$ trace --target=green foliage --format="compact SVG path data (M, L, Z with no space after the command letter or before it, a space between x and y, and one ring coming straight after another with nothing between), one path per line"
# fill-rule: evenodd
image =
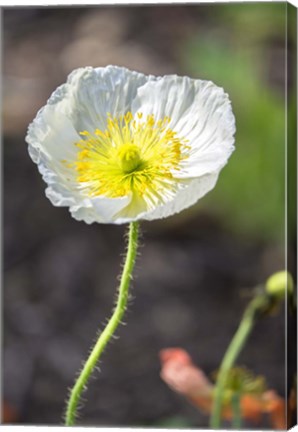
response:
M283 38L285 29L286 10L287 6L285 2L275 3L270 4L255 2L257 3L232 3L224 5L217 5L216 10L216 17L218 22L229 26L229 30L233 32L236 37L235 42L242 45L256 43L257 46L263 41L270 38L275 38L279 37Z
M266 9L259 4L250 9L238 7L238 16L234 4L222 9L221 20L229 20L232 29L236 29L235 42L231 41L234 32L229 33L229 38L219 38L220 26L215 37L211 35L203 38L198 35L192 38L183 50L182 61L193 77L212 80L229 94L236 120L236 149L227 165L221 174L216 188L199 203L200 208L205 208L212 211L222 219L226 225L237 232L265 239L283 239L285 218L284 204L285 200L285 100L282 87L274 90L266 77L268 62L262 42L265 35L272 37L275 31L283 37L284 14L278 15L278 7L271 9L270 19L262 21ZM260 28L257 24L260 20L264 25L258 36L248 31L254 28ZM278 67L283 71L284 65L279 63ZM249 9L251 14L245 14Z

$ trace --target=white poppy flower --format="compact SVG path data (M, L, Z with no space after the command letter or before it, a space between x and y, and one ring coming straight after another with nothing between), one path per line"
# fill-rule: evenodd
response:
M214 187L220 171L226 163L234 148L235 123L229 99L222 89L210 82L172 75L161 77L147 76L121 67L109 66L104 68L80 68L70 74L66 83L58 87L30 125L26 139L29 144L29 152L47 184L46 195L55 206L68 206L73 217L86 222L113 223L119 224L141 219L152 220L169 216L192 205Z

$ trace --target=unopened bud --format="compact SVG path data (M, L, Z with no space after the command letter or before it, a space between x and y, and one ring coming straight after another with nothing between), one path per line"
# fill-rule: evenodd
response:
M286 292L291 295L293 292L294 286L293 279L290 273L289 273L285 271L281 271L274 274L266 280L266 285L265 285L267 293L275 297L280 298L280 299L285 297L286 293Z

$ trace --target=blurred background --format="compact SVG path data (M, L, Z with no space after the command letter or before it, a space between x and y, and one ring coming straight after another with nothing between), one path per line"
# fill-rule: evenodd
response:
M124 226L89 225L72 220L66 208L54 208L44 195L45 184L28 155L25 137L28 125L56 87L64 82L68 74L77 67L116 64L149 74L161 75L174 73L213 81L230 94L237 125L236 150L221 174L216 188L189 210L168 219L142 224L142 246L133 284L132 296L124 325L118 330L116 339L109 345L85 395L86 402L77 423L85 425L169 427L208 427L208 417L170 390L160 378L159 350L168 347L180 347L187 350L199 366L209 375L217 368L256 285L263 282L270 274L285 267L285 69L286 3L217 4L148 6L3 8L2 13L3 35L3 143L4 255L2 392L5 403L4 420L12 423L62 425L66 396L91 344L111 313L124 246ZM266 377L268 385L285 398L285 317L283 307L278 313L259 322L237 362ZM294 271L295 255L295 199L290 197L288 219L289 242L288 255L289 268ZM288 51L290 66L294 61L294 15L289 15ZM294 82L291 76L288 85L289 118L295 120ZM247 425L252 428L269 427L265 418L262 423ZM295 189L295 175L289 187Z

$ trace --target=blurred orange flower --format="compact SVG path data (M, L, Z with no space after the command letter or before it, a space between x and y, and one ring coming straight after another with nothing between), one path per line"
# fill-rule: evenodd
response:
M212 409L214 385L209 380L203 371L196 366L187 352L180 348L168 348L160 351L160 358L162 367L160 375L164 382L174 391L184 396L194 405L206 414L210 414ZM286 429L285 401L273 390L267 390L260 394L243 394L240 399L240 406L242 418L259 422L263 414L268 414L272 425L274 429ZM232 408L230 403L223 403L222 417L227 420L232 420Z
M19 420L19 416L17 411L15 407L11 404L4 400L2 401L1 412L1 417L2 423L14 423L18 421Z

